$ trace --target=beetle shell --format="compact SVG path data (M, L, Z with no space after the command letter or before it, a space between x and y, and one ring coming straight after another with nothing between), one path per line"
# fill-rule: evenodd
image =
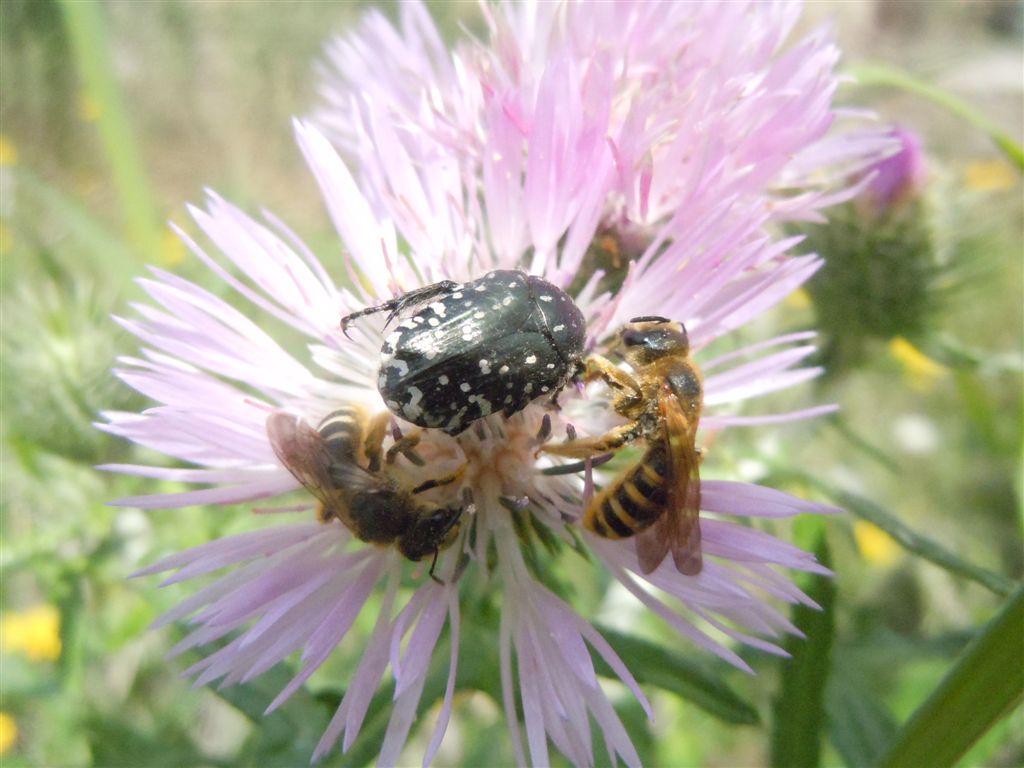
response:
M430 297L403 308L401 320L384 342L377 386L387 406L397 415L420 426L441 429L454 436L478 419L499 412L509 416L541 396L553 397L577 373L582 358L586 327L582 314L568 295L544 279L514 270L497 270L469 283L453 284L440 295L429 288L420 290Z

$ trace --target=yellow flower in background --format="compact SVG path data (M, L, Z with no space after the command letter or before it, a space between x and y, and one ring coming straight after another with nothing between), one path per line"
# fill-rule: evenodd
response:
M0 134L0 167L12 166L16 164L18 159L18 153L15 145L6 135Z
M9 612L0 619L0 649L6 652L23 654L32 661L52 661L58 659L61 651L60 628L60 615L56 608L50 605L40 605L21 612Z
M896 542L886 533L874 524L859 520L854 523L854 535L858 548L865 560L873 565L884 566L891 564L897 559L900 549Z
M10 253L13 248L13 236L10 228L4 221L0 220L0 256Z
M790 294L785 300L785 304L788 308L795 309L803 309L809 307L812 303L810 295L804 288L800 288Z
M5 712L0 711L0 755L6 754L13 746L17 738L17 727L15 719Z
M95 122L99 120L101 113L100 105L90 92L86 91L82 91L79 95L78 102L78 112L80 119L86 122Z
M170 229L164 229L161 235L161 263L165 265L172 266L177 265L184 261L186 253L186 248L182 240Z
M889 343L889 354L903 366L904 379L911 388L922 393L931 391L934 387L936 381L947 373L947 368L931 359L903 337L895 337Z
M996 191L1010 189L1016 184L1018 176L1006 161L998 158L994 159L974 161L967 165L964 172L964 183L968 190L980 192Z

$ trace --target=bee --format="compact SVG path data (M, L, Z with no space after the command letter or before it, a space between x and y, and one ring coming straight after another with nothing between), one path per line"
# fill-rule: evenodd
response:
M400 452L413 459L412 449L419 441L418 435L408 435L398 438L383 457L383 443L390 419L386 412L370 420L362 408L349 404L327 415L316 429L279 410L269 415L266 424L268 438L279 460L318 501L318 516L325 524L336 518L362 541L379 545L396 545L400 553L410 560L417 561L432 553L434 557L430 574L432 578L438 552L452 543L459 529L464 506L445 507L416 499L417 494L459 480L466 465L447 475L425 481L410 490L400 486L382 468L382 459L390 466Z
M586 362L585 381L604 380L613 392L612 408L629 421L602 436L546 446L543 450L556 455L585 458L617 450L634 441L644 440L646 447L643 457L592 498L583 516L583 526L602 537L617 539L635 536L640 569L645 573L653 572L670 552L680 574L697 575L702 569L701 537L699 521L700 497L699 467L702 453L696 446L696 435L703 404L702 374L691 358L687 332L682 323L655 316L635 317L620 330L618 343L633 375L599 355L591 355Z

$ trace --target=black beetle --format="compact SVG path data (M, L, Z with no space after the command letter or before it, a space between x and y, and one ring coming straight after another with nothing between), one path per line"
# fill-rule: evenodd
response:
M496 270L465 284L445 280L407 293L382 304L347 315L341 322L343 331L357 317L388 310L387 323L402 319L382 344L378 388L387 406L397 415L422 427L437 428L456 436L477 419L499 412L508 416L520 410L536 398L547 395L553 398L581 370L586 328L582 313L567 294L544 279L515 270Z

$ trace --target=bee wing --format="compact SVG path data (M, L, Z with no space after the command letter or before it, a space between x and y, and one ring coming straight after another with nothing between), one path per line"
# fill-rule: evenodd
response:
M277 411L269 415L265 426L272 447L280 461L306 489L310 491L327 509L335 513L347 506L343 502L345 493L373 487L373 476L353 462L345 462L337 460L318 431L285 412Z
M353 461L344 461L333 459L328 471L332 485L342 488L349 493L360 491L379 491L388 485L376 476Z
M649 528L637 537L637 550L641 568L646 574L654 571L670 551L678 571L685 575L696 575L702 570L701 536L699 521L700 500L699 457L696 447L696 425L689 420L668 384L659 399L663 425L663 439L668 449L666 483L667 497L665 513Z

